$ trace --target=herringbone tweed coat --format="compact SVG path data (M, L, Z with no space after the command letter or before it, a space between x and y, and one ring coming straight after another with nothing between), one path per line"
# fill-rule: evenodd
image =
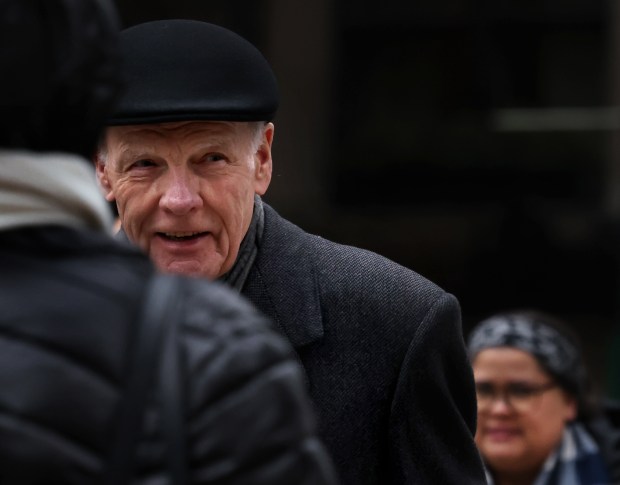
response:
M280 216L265 203L264 231L258 254L242 293L270 318L293 344L306 371L310 392L319 415L321 436L334 459L344 485L382 485L395 484L464 485L485 483L482 465L473 440L476 413L473 377L464 346L458 302L455 298L418 274L372 252L337 244L307 233Z

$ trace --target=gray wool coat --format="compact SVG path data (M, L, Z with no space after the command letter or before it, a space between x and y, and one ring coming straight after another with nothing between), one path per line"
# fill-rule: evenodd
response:
M416 273L372 252L337 244L307 233L280 216L265 203L264 233L258 254L242 293L273 321L292 343L305 369L309 390L319 417L320 435L332 455L344 485L414 484L453 485L485 484L483 468L473 440L476 412L473 376L464 347L458 302L454 297Z

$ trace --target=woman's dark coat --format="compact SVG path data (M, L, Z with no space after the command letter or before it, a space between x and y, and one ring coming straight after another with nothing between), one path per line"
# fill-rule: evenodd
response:
M482 465L473 440L476 412L473 377L464 346L458 303L454 297L414 272L371 252L337 244L307 233L285 220L265 203L264 230L257 257L242 293L275 322L293 344L306 371L310 392L319 415L320 435L331 453L345 485L382 485L395 484L464 485L485 483Z

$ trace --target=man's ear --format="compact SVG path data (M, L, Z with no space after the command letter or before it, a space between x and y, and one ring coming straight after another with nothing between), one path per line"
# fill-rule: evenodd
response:
M95 167L98 182L104 196L107 201L111 202L115 200L110 182L108 176L106 165L103 155L101 151L97 151L95 155L93 160Z
M269 186L272 175L272 158L271 151L275 127L274 127L273 123L267 123L264 128L262 140L254 156L255 160L255 180L254 185L256 193L261 196L265 194Z

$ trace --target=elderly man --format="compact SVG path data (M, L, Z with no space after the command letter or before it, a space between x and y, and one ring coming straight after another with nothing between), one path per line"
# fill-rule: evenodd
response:
M315 422L300 366L288 342L268 327L264 317L232 290L210 281L158 275L145 254L112 238L112 212L100 192L90 162L121 85L118 49L118 22L111 0L0 0L0 8L0 192L0 446L0 482L5 485L54 484L98 484L151 483L247 485L334 485L332 466L316 436ZM175 457L174 467L166 468L167 457Z
M275 322L293 344L306 371L309 389L319 415L320 433L334 459L343 483L352 485L389 484L484 484L483 468L473 441L476 411L473 378L464 347L457 300L421 276L378 255L360 249L339 245L305 232L284 219L259 198L268 190L272 172L273 117L279 104L275 78L265 58L246 40L223 28L199 21L167 20L136 25L121 34L128 89L112 119L97 162L97 175L109 201L116 201L125 236L149 254L162 271L223 280L240 291Z

